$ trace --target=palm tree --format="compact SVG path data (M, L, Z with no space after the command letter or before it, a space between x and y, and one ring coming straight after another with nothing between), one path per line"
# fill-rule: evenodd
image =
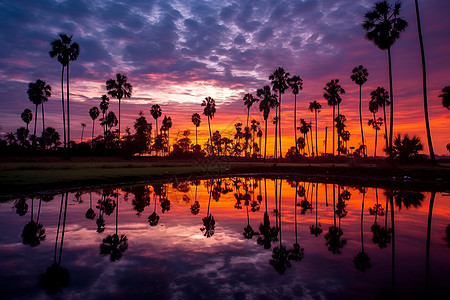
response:
M298 154L297 135L296 115L297 105L297 95L299 91L303 89L303 82L302 80L299 76L295 75L294 76L288 79L287 83L292 90L292 92L294 95L294 134L296 149L296 150ZM317 144L316 147L317 149Z
M201 121L201 117L198 113L194 113L191 118L192 123L194 124L196 128L195 127L196 131L196 145L198 145L197 133L197 129L200 125Z
M317 124L317 114L321 112L320 111L322 107L320 103L315 100L312 102L310 102L309 109L312 113L314 110L315 116L315 122L316 140L316 148L317 156L319 152L318 150L317 133L318 133Z
M249 116L249 111L254 102L256 102L260 100L257 98L253 98L253 95L249 93L246 93L243 99L244 104L247 108L247 126L248 128Z
M279 134L280 158L282 158L282 149L281 128L281 96L285 91L288 87L287 83L289 79L290 74L287 72L285 72L283 68L279 67L274 72L274 73L269 76L269 80L271 80L273 91L278 91L279 93L279 100L278 113L279 117L277 118Z
M214 155L214 151L213 144L211 129L210 124L210 119L212 119L213 118L216 111L215 104L215 100L212 98L208 96L202 102L201 106L203 106L205 107L203 113L208 119L208 124L210 136L210 140L211 150L212 155Z
M60 39L55 40L51 43L52 49L49 53L51 58L57 57L58 62L60 62L62 66L61 81L62 103L63 128L64 130L64 147L66 151L66 158L68 158L68 153L65 147L69 147L70 135L69 95L69 62L77 60L80 53L80 46L76 43L72 43L72 36L68 36L65 34L60 34ZM67 68L66 74L67 98L67 139L66 136L65 111L64 106L64 68Z
M309 149L310 149L309 146L308 139L307 135L311 127L311 124L306 122L302 117L300 120L301 126L299 127L298 128L303 135L303 139L305 140L308 145L308 153L311 153ZM312 141L311 142L312 144Z
M169 134L169 131L172 126L172 120L170 116L169 117L165 116L162 122L162 130L164 127L164 131L167 131L167 146L169 154L170 154Z
M323 95L325 101L326 99L329 106L333 106L333 139L332 154L334 158L335 148L335 131L334 127L335 123L334 124L335 116L335 106L339 104L342 100L341 96L340 95L345 93L345 91L341 86L339 83L339 79L329 81L323 89L325 91Z
M442 103L443 107L449 109L450 111L450 86L447 86L442 89L442 94L441 94L438 96L442 98Z
M101 101L99 106L101 111L102 111L102 118L104 121L105 117L105 116L109 108L109 97L105 96L107 95L102 95L101 97ZM104 136L104 140L106 140L106 128L107 127L103 126Z
M37 118L37 110L39 105L43 104L43 102L46 102L51 95L51 87L50 85L46 85L46 82L39 79L34 83L29 83L29 87L27 91L28 97L31 102L36 105L35 116L34 136L36 136ZM44 114L42 110L42 113L44 119ZM43 119L43 124L44 124L44 120Z
M390 148L389 147L388 136L387 132L386 119L386 112L385 108L391 104L389 100L389 94L385 89L381 87L376 87L378 88L370 93L371 98L370 102L375 102L377 103L379 107L383 107L384 118L385 124L385 131L386 149Z
M353 261L356 269L362 272L363 272L371 267L370 258L365 252L364 250L363 231L363 223L364 207L364 203L366 190L365 188L361 188L359 189L363 196L362 200L361 219L361 223L360 227L361 235L361 252L360 252L354 257Z
M264 161L266 160L267 140L267 122L271 108L275 108L278 103L276 94L272 94L270 90L270 87L266 85L262 88L257 90L257 96L262 98L259 106L259 110L263 112L263 117L265 121L265 140L264 157Z
M360 66L354 68L352 71L351 79L358 85L359 85L359 99L360 97L359 106L360 124L361 134L362 144L364 153L364 157L367 157L365 147L363 130L362 121L362 117L361 104L362 98L361 94L362 86L367 80L367 76L369 75L366 68L365 69L362 65L358 65Z
M429 122L428 109L427 92L426 69L425 57L423 41L421 28L420 15L419 8L417 0L415 0L415 5L417 24L419 39L421 53L422 71L423 86L424 108L424 114L426 126L428 145L432 164L436 163L432 142L430 126Z
M26 123L26 129L28 132L28 127L30 122L32 121L33 115L31 110L27 108L27 109L24 110L21 115L21 119Z
M95 120L98 118L99 114L100 113L98 108L94 106L89 110L89 114L93 122L92 133L92 142L93 144L94 136L94 130Z
M120 135L121 121L120 123L121 115L121 99L124 98L130 98L132 93L132 86L131 84L127 82L127 78L126 75L123 75L117 72L116 76L116 80L112 79L109 79L106 83L106 89L108 90L108 94L113 98L114 98L118 99L119 103L119 116L118 120L119 128L119 138L120 140Z
M364 17L364 22L362 26L366 32L365 37L369 40L374 42L374 43L379 49L388 51L389 77L391 101L390 119L389 152L392 147L393 135L393 92L392 75L391 52L391 48L396 41L400 36L400 32L404 31L409 24L403 19L399 17L401 3L397 1L394 5L386 3L388 1L383 1L375 4L374 10L367 12Z
M375 136L374 153L374 157L376 157L377 141L377 133L380 129L380 128L383 124L383 119L379 117L377 120L376 115L377 110L378 112L378 103L375 101L370 101L369 104L369 109L373 114L373 119L369 119L368 121L368 125L373 127L372 128L375 130Z
M158 125L157 120L162 114L162 110L158 104L153 104L150 110L150 113L155 120L156 126L156 130L155 134L157 137L158 133Z
M84 130L86 126L86 123L81 123L82 131L81 136L81 140L80 142L81 144L83 140Z

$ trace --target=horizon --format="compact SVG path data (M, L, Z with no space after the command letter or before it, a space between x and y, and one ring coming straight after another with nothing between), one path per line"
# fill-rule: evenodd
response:
M195 128L191 121L191 114L198 113L203 117L199 130L199 144L203 145L209 136L201 101L209 95L216 100L217 111L211 123L211 131L219 130L223 137L229 131L234 131L235 122L245 123L247 110L242 100L245 93L255 94L257 89L270 84L268 77L279 66L292 75L299 75L303 80L303 89L297 96L297 118L314 121L314 114L306 110L309 103L317 99L322 105L322 112L318 115L319 133L319 153L323 152L324 126L329 128L327 152L331 152L331 108L323 98L323 88L330 79L339 79L346 92L342 98L341 111L347 118L348 129L351 133L349 146L359 147L360 140L358 104L359 100L359 88L350 78L352 69L361 64L369 71L368 81L362 86L363 124L368 156L372 156L374 132L366 123L372 117L368 109L369 93L379 85L388 89L387 54L364 38L364 31L361 27L365 12L372 9L376 1L362 1L357 5L351 1L336 1L329 7L319 0L290 2L286 1L274 5L268 1L190 1L182 4L175 1L135 2L127 6L114 2L57 1L9 3L0 3L0 38L4 46L0 51L1 89L0 133L3 137L7 133L25 125L19 117L25 108L35 110L26 93L29 83L41 78L52 86L52 96L45 105L46 125L53 127L62 135L60 84L61 65L49 56L50 44L61 32L73 36L73 41L80 45L80 57L70 64L71 140L80 141L81 123L86 123L85 138L90 140L92 123L88 113L90 108L99 104L101 95L106 94L105 82L117 73L125 74L133 87L132 99L122 99L122 134L127 126L131 128L141 110L155 130L154 120L149 113L152 104L160 104L163 116L171 116L173 123L170 136L172 145L177 131L191 130L191 139L195 140ZM423 108L420 53L414 7L412 1L402 1L401 15L410 24L392 48L394 91L394 137L399 133L420 136L424 146L424 153L428 155ZM420 2L422 26L427 64L428 100L432 138L436 155L448 155L445 145L449 142L447 122L449 113L442 105L439 96L442 88L450 84L450 22L446 17L450 9L448 0ZM293 95L290 89L284 93L282 102L283 158L289 146L293 146ZM250 120L254 118L264 124L256 102L250 111ZM268 126L268 155L273 152L273 126ZM378 134L378 157L382 152L384 127ZM110 110L118 112L118 100L110 99ZM101 132L97 118L96 125L97 135ZM42 128L40 115L37 128Z

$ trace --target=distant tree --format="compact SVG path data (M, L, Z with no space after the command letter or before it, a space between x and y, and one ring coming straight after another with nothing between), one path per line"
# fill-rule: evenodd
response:
M345 91L341 86L339 83L339 79L329 81L324 88L324 92L323 96L325 100L327 100L328 105L333 107L333 141L332 154L334 157L335 151L335 122L334 124L335 116L335 106L339 104L342 100L341 96L340 95L345 93Z
M389 93L382 87L376 87L378 88L370 93L371 99L370 101L378 104L378 107L383 107L384 119L385 123L386 123L386 111L385 107L390 105L389 97ZM386 124L385 125L385 132L386 148L390 147L389 146L387 130L387 128Z
M91 140L93 144L94 136L94 130L95 120L98 118L99 114L100 113L98 108L94 106L89 110L89 114L93 122L92 133L92 138Z
M361 133L361 137L363 149L365 149L364 136L363 132L362 117L361 103L362 99L361 93L362 87L363 84L367 81L367 77L369 74L366 68L365 68L361 65L357 66L359 67L355 67L352 71L351 79L358 85L359 85L359 99L360 97L359 105L360 125ZM364 157L366 157L367 156L365 150L364 151Z
M140 111L139 116L136 120L134 124L134 128L136 132L134 136L134 142L135 144L133 148L134 148L135 153L140 153L141 155L149 150L149 148L151 140L151 134L152 126L146 119L142 111Z
M28 132L29 123L32 121L33 115L31 110L27 108L27 109L24 110L21 115L21 119L26 123L26 128Z
M156 128L155 136L156 135L158 135L158 124L157 119L162 116L162 111L159 105L158 104L153 104L150 110L150 113L155 120Z
M200 125L201 121L201 117L198 113L194 113L191 118L192 123L195 125L196 133L196 145L198 145L198 139L197 130Z
M373 119L369 119L368 121L368 125L373 127L372 128L375 130L375 134L374 153L374 157L376 157L377 143L377 133L380 129L383 124L383 119L379 117L377 120L376 115L377 110L378 112L378 103L375 101L370 101L369 104L369 109L373 114Z
M267 122L270 112L271 109L276 108L276 107L278 103L276 94L272 94L270 90L270 87L266 85L262 88L257 90L257 96L261 98L259 109L263 113L263 117L265 121L265 139L264 156L264 160L266 160L267 140Z
M389 143L388 148L392 149L393 133L393 120L394 116L393 105L394 101L393 92L392 76L391 55L391 48L399 37L401 32L406 30L408 23L398 15L400 14L401 3L397 2L393 5L385 1L375 3L374 10L367 12L364 17L364 21L362 25L363 29L366 31L365 38L373 42L379 49L388 51L389 71L390 93L391 99L390 122L390 126Z
M50 85L46 85L46 82L39 79L34 83L29 83L29 86L27 92L29 100L36 106L35 115L35 121L34 134L36 137L37 117L37 112L38 106L46 102L51 95L51 87ZM43 125L43 132L44 130L44 111L42 107Z
M303 135L303 138L306 143L309 144L307 135L309 132L311 128L311 123L307 123L302 117L300 120L301 126L299 127L298 128ZM308 153L309 151L309 145L308 147ZM311 142L312 144L312 141Z
M259 100L258 98L254 98L252 94L248 93L244 96L243 100L244 104L247 108L247 126L248 128L249 118L249 111L254 102L260 101Z
M208 96L203 101L201 105L205 107L203 113L208 119L208 124L210 136L210 140L211 146L212 155L214 155L214 154L213 147L214 149L212 135L211 131L210 120L211 119L213 118L216 111L215 104L215 100L212 98Z
M317 136L318 132L317 125L317 114L320 113L321 109L322 109L322 105L318 102L315 100L312 102L310 102L309 107L308 109L312 112L314 112L315 116L315 122L316 140L316 147L317 157L319 153L318 148Z
M421 150L423 152L423 145L419 137L413 136L411 139L406 133L402 139L399 133L394 140L392 151L392 157L399 160L404 162L408 160L417 156ZM390 149L385 149L388 150Z
M278 94L279 99L278 114L279 116L277 120L278 122L279 128L278 126L279 134L280 158L282 158L282 152L281 154L282 149L281 126L281 96L288 88L288 82L290 74L280 67L279 67L269 76L269 80L271 80L272 87L273 91L278 91L279 95Z
M169 133L170 129L172 126L172 121L171 117L164 116L164 118L162 122L161 131L167 132L167 146L169 154L170 154L170 145L169 141L170 141L169 137Z
M16 130L16 135L15 135L17 140L20 144L21 146L25 146L25 147L29 145L28 141L27 137L28 139L29 130L24 127L21 127Z
M121 100L122 98L127 99L125 98L130 98L132 93L132 86L131 84L127 82L127 76L119 73L117 73L116 76L116 80L112 79L109 79L106 83L106 89L108 90L108 94L113 98L114 98L118 99L119 105L119 117L118 122L119 126L118 131L119 129L119 138L120 140L120 135L121 125L120 121L121 117Z
M59 34L60 39L54 40L51 44L52 49L49 53L50 57L53 58L57 57L58 62L62 65L61 81L62 103L62 115L63 119L64 139L64 149L66 149L70 141L70 117L69 94L69 88L70 84L69 77L69 65L70 61L76 61L80 53L80 48L78 44L74 42L72 44L72 37L65 34ZM66 136L65 111L64 104L64 70L66 67L66 76L67 98L67 139ZM68 151L66 151L66 158L70 157Z
M80 143L84 142L83 141L84 130L86 126L86 123L81 123L82 131L81 135L81 139Z
M450 153L450 144L449 142L446 146L447 151L449 151Z
M442 103L443 107L449 109L450 111L450 86L447 86L442 89L442 94L441 94L438 96L442 98Z
M292 92L294 95L294 131L295 147L298 153L297 138L297 127L296 123L297 117L296 118L297 104L297 95L299 91L303 89L303 82L302 80L299 76L295 75L288 79L287 83L292 90ZM317 144L316 147L317 149Z
M60 136L56 129L52 127L47 127L45 131L44 130L42 140L43 148L44 148L48 147L53 150L57 150L57 149L61 144L60 140Z

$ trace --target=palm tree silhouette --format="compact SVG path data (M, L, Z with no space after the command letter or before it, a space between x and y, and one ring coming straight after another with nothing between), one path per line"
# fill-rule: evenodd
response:
M269 76L269 80L271 80L272 87L273 91L278 91L279 95L278 117L277 122L278 120L279 139L280 153L280 158L282 158L282 152L281 125L281 95L284 94L285 90L288 89L288 82L290 74L287 72L285 72L283 68L279 67Z
M364 21L362 25L363 29L366 31L365 38L373 42L379 49L388 51L389 76L391 103L390 118L390 129L388 150L392 148L393 134L393 118L394 114L393 107L394 100L393 93L392 75L391 54L391 48L396 41L400 36L400 32L405 31L408 24L405 20L399 17L401 3L397 1L394 5L386 3L388 1L383 1L375 4L374 10L367 12L364 17Z
M197 130L200 125L201 121L201 117L198 113L194 113L191 118L192 123L195 125L196 135L196 145L198 145L197 132Z
M360 225L361 233L361 252L358 253L353 260L356 269L363 272L371 267L370 258L364 250L363 233L363 227L364 205L365 195L367 191L365 188L361 188L359 189L363 196L362 200L361 217L361 227Z
M417 0L415 0L415 7L417 24L419 40L420 48L421 52L422 72L423 86L424 108L424 114L426 126L427 136L430 155L431 160L432 164L436 163L432 142L430 126L429 121L428 111L427 90L426 68L424 48L422 34L419 8Z
M324 92L323 96L326 101L327 99L327 102L329 106L333 106L333 141L332 154L334 158L335 150L335 122L334 124L335 116L335 106L339 104L342 100L341 96L340 95L345 93L345 91L341 86L339 83L339 79L329 81L324 88Z
M388 106L392 103L389 100L389 93L382 87L376 87L378 88L370 93L371 98L370 102L375 102L377 103L379 107L383 107L384 118L385 124L385 132L386 148L389 148L386 119L386 106ZM370 110L370 105L369 108Z
M167 144L168 152L170 155L170 151L169 134L170 129L172 126L172 121L171 117L164 116L164 118L162 122L162 125L161 130L166 131L167 131Z
M318 148L317 136L318 132L317 125L317 114L320 113L322 106L320 103L315 100L312 102L310 102L308 110L309 109L312 113L314 110L315 116L315 122L316 140L316 147L317 157L319 153Z
M109 97L105 96L107 95L102 95L101 97L101 101L99 105L100 109L102 112L102 118L104 121L105 117L105 116L109 108ZM104 140L106 140L106 128L104 124L103 128L104 134Z
M90 192L89 194L90 198L89 205L89 209L86 211L85 216L88 219L92 220L94 219L96 214L95 213L93 209L92 208L92 193Z
M308 153L310 153L308 139L307 135L310 130L311 126L311 124L306 122L302 117L300 120L301 126L296 129L299 129L300 131L303 135L303 137L308 147ZM312 144L312 141L311 142Z
M447 86L442 89L442 94L441 94L438 96L442 98L442 103L443 107L449 109L450 111L450 86Z
M278 228L274 226L271 227L268 213L267 198L267 180L268 179L264 178L264 190L265 206L265 210L264 214L263 223L260 224L259 229L260 235L257 240L258 245L263 245L264 249L270 249L271 247L271 243L274 242L278 241Z
M248 128L249 118L249 111L253 103L257 102L260 100L257 98L253 98L253 95L249 93L247 93L246 95L245 93L243 100L244 104L247 108L247 121L246 125Z
M293 76L287 80L287 83L292 90L292 92L294 95L294 133L295 143L297 152L298 154L297 135L296 129L297 127L296 123L297 117L296 119L297 103L297 95L299 91L303 89L303 83L302 79L299 76L295 75Z
M210 138L211 154L214 155L214 150L212 136L210 123L210 119L212 119L213 118L216 111L215 104L215 100L212 98L208 96L201 102L203 103L200 105L205 107L203 113L208 119L208 124L210 136Z
M294 184L296 189L295 191L294 212L295 232L295 244L294 242L293 247L290 251L288 258L290 260L296 261L298 262L302 260L304 256L304 248L299 245L298 240L297 219L297 202L298 190L299 182L295 180Z
M265 121L265 138L264 157L264 161L266 160L267 140L267 122L270 112L271 109L275 108L278 104L277 97L276 95L271 93L270 89L271 88L267 85L262 88L257 90L257 96L261 98L262 98L259 107L260 112L263 112L263 117ZM276 152L274 153L275 157L276 157Z
M321 234L322 234L323 230L320 223L318 223L318 189L319 185L317 182L316 186L315 201L315 225L311 225L310 228L310 233L317 237Z
M29 100L36 106L35 115L34 137L35 135L36 137L37 119L37 112L38 106L42 104L43 129L43 131L45 131L44 120L44 114L43 103L46 102L51 95L51 87L50 85L46 85L46 82L39 79L34 83L29 83L28 89L27 92ZM44 146L45 148L45 144L44 142Z
M156 192L154 195L154 208L153 212L148 218L149 225L153 227L156 226L157 226L158 223L160 218L156 212Z
M207 213L206 217L202 219L203 225L205 227L200 228L201 231L204 232L204 236L208 238L213 236L215 231L215 221L213 216L209 213L210 209L210 204L213 191L214 180L212 178L209 182L210 189L209 194Z
M155 120L156 127L155 136L159 135L158 134L158 124L157 120L162 114L162 110L158 104L153 104L150 110L150 113Z
M360 66L354 68L352 71L351 79L358 85L359 85L359 99L360 97L359 106L360 124L361 134L362 144L364 153L364 157L366 157L367 156L365 148L363 129L362 122L362 113L361 109L362 93L361 94L362 86L367 80L367 76L369 75L366 68L365 69L362 65L358 65Z
M66 194L62 194L61 201L59 216L54 250L53 262L51 266L47 268L46 272L40 275L39 282L39 286L46 291L47 294L56 294L62 291L62 288L67 286L70 281L70 276L69 271L65 268L61 267L62 254L64 239L67 210L68 193L64 193ZM64 205L63 227L61 231L61 241L59 241L59 237L62 214L63 206ZM58 242L60 243L59 254L57 253L58 247Z
M59 34L60 39L55 40L51 43L52 49L49 53L50 57L53 58L57 57L58 62L62 64L61 82L62 104L63 127L64 133L64 146L66 158L69 158L68 147L70 147L69 143L70 141L70 121L69 92L69 88L70 84L69 77L69 65L70 61L76 61L80 53L80 47L76 42L72 43L72 36L68 36L65 34ZM65 111L64 104L64 69L66 68L67 105L67 138L66 135Z
M94 130L95 120L98 118L99 114L100 113L98 108L94 106L89 110L89 114L93 122L92 133L92 142L93 144L94 136ZM92 146L93 148L93 145Z
M34 207L34 198L32 198L32 203L30 220L25 226L23 230L22 236L24 245L29 245L33 247L40 245L40 242L45 240L46 236L45 231L42 224L39 223L40 210L42 197L39 202L38 215L36 221L34 221L34 215L33 217Z
M373 100L372 99L369 103L369 111L372 112L373 115L373 119L369 119L368 121L368 125L372 127L375 131L374 153L374 157L376 157L377 143L377 133L380 129L383 124L383 119L379 117L377 120L376 115L377 110L378 112L378 107L379 107L377 102Z
M27 108L27 109L24 110L21 115L21 119L26 123L26 129L28 132L29 123L32 121L33 115L31 110Z
M130 98L132 93L132 86L131 84L127 82L127 76L119 73L117 73L116 76L116 80L112 79L109 79L106 83L106 88L108 92L109 95L113 98L114 98L118 99L119 105L119 116L118 120L119 128L119 140L121 137L120 138L121 121L120 123L121 117L121 100L122 98L127 99L125 98Z
M116 223L115 234L109 235L105 238L100 246L100 253L103 255L110 255L111 262L118 260L120 260L123 254L128 248L128 241L127 237L122 234L119 238L118 231L118 222L119 200L119 194L117 190L115 193L117 206L116 211Z
M82 131L81 136L81 140L80 142L81 144L83 140L84 130L86 126L86 123L81 123Z

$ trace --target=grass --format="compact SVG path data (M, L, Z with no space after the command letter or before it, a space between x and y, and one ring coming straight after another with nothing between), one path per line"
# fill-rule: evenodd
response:
M73 190L89 187L117 184L131 184L140 182L165 181L192 177L203 178L232 175L252 175L272 177L287 177L313 181L332 182L350 185L384 186L401 187L428 190L440 190L445 191L450 185L450 163L442 164L438 166L432 166L427 164L413 165L392 165L382 161L378 163L350 162L337 163L327 162L322 163L266 162L229 161L204 159L204 161L139 158L128 160L109 158L74 158L70 161L54 158L36 158L25 160L0 161L0 198L9 198L15 196L48 191Z

